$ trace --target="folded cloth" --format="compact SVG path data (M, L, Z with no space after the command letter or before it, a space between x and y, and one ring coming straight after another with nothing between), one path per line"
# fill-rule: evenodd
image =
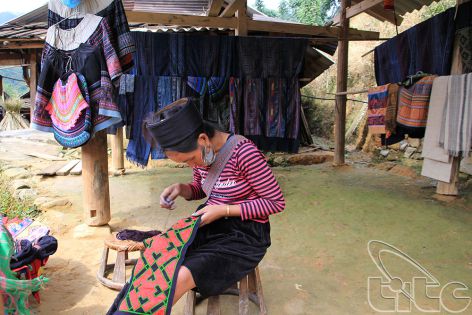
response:
M119 240L130 240L138 242L141 242L148 238L161 234L161 231L156 230L144 231L126 229L117 233L116 238Z
M16 253L12 257L10 263L10 269L14 269L30 264L33 260L37 258L38 252L37 248L33 247L32 242L25 240L21 240L16 242L15 249Z
M452 160L447 151L442 148L439 144L440 140L440 127L442 123L443 114L447 99L447 94L449 77L443 76L435 79L432 87L431 98L428 114L427 125L424 140L422 154L424 158L421 175L445 182L450 182L452 167Z
M397 123L410 128L425 128L427 121L429 104L432 86L435 78L435 76L428 76L421 79L409 88L401 87L400 90L398 104Z
M472 73L461 75L453 75L449 77L447 100L445 107L441 129L440 138L440 145L452 156L457 157L461 155L468 156L471 150L472 140Z
M385 123L385 117L387 109L389 84L381 86L375 87L370 88L368 94L368 125L369 131L373 134L386 134Z
M46 235L42 237L33 242L33 246L37 249L37 258L42 259L44 259L52 255L57 251L58 245L57 239L55 237L48 235Z

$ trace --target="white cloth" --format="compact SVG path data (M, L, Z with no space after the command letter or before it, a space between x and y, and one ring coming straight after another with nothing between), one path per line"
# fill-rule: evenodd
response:
M422 154L424 158L421 175L448 183L451 181L452 165L452 160L447 151L439 145L440 139L441 127L443 119L443 115L447 100L447 97L449 78L448 76L442 76L435 79L433 83L428 114L427 125L424 140Z

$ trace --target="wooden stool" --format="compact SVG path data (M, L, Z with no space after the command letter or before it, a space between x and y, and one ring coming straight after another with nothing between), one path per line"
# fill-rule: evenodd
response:
M141 251L145 249L144 243L127 240L118 240L114 232L109 238L104 241L104 248L99 269L97 273L97 280L105 286L115 290L121 290L126 282L126 266L134 266L136 262L136 259L128 259L128 252ZM111 249L117 251L117 255L116 262L111 264L107 264L109 251ZM108 279L105 275L113 268L113 273L112 280Z
M239 315L249 315L249 301L250 301L259 306L259 315L266 315L267 311L264 299L260 275L258 268L257 267L237 283L221 294L224 295L235 295L239 296ZM184 315L195 315L195 307L197 300L196 292L192 290L187 293L186 304L184 310ZM212 296L208 298L207 315L221 315L220 306L220 301L219 296Z

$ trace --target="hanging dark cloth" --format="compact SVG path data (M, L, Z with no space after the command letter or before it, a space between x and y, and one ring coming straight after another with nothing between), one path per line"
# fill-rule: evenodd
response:
M450 8L444 12L433 17L413 27L389 40L375 48L375 73L378 86L382 85L399 82L409 75L413 75L419 71L437 75L448 75L450 72L455 28L454 21L455 8Z
M457 13L456 20L456 40L458 47L459 45L460 61L462 69L459 73L468 73L472 72L472 2L470 1L459 6Z

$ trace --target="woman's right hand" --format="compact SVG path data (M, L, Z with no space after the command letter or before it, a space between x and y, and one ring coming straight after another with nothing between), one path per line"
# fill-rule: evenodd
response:
M164 189L160 196L160 206L163 208L170 209L174 209L174 201L181 193L181 185L179 184L174 184Z

